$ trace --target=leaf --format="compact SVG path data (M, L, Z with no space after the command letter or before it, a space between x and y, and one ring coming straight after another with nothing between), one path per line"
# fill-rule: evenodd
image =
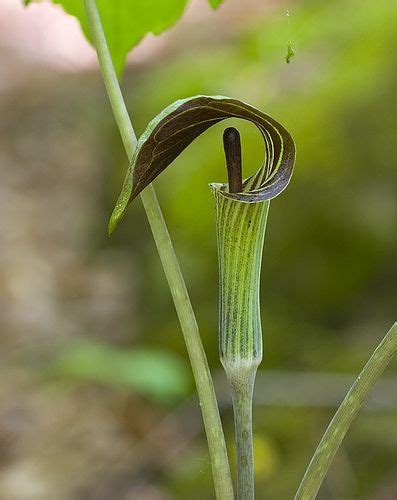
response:
M109 222L109 234L113 232L126 210L129 203L179 156L190 143L211 126L225 119L234 117L247 120L255 124L261 132L265 147L265 157L263 165L255 174L243 182L243 193L228 193L226 184L220 186L221 194L226 197L249 203L271 199L283 191L288 184L292 174L295 158L295 147L293 139L286 129L272 118L253 107L241 101L222 96L195 96L177 101L166 108L151 121L139 140L131 163L127 172L122 190Z
M55 368L58 374L80 380L86 380L118 387L129 387L144 395L156 400L164 402L185 396L189 389L190 375L184 362L176 356L169 352L163 350L150 348L139 348L127 350L123 350L103 344L91 342L80 342L69 349L55 364Z
M138 44L146 34L151 33L158 35L173 25L182 15L189 0L97 0L97 5L108 44L110 53L116 72L120 75L124 67L126 56L131 49ZM67 13L77 18L87 39L91 42L91 37L84 6L83 0L51 0L56 4L60 4ZM209 0L214 9L222 0ZM25 6L34 0L24 0Z

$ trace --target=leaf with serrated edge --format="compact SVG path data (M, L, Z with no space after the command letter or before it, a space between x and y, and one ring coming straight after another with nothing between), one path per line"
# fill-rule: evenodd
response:
M238 100L222 96L196 96L174 102L151 121L139 140L122 189L109 223L109 233L111 234L124 214L129 203L181 154L184 149L196 138L211 126L228 118L239 118L247 120L256 125L263 137L266 153L263 165L256 173L244 181L242 193L228 193L226 184L219 186L223 196L249 203L271 199L278 195L288 184L292 174L295 158L295 147L293 139L287 130L274 119L248 104Z

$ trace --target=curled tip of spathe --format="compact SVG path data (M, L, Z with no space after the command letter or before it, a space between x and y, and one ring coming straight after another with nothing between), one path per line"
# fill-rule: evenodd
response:
M228 118L239 118L252 122L260 131L264 141L265 157L262 167L253 175L239 184L239 176L234 172L229 178L229 183L234 185L229 189L220 189L223 196L250 203L272 199L282 192L288 184L292 175L295 159L295 144L289 132L277 121L250 105L238 100L222 96L200 96L200 95L177 101L166 108L151 121L139 140L120 195L109 223L109 235L114 231L125 212L129 203L179 156L190 143L210 127ZM227 129L226 140L234 154L232 172L237 167L241 167L241 151L240 154L240 166L238 159L238 147L236 129Z

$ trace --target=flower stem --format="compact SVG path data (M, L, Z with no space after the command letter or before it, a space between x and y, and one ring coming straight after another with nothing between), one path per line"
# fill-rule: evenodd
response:
M140 195L147 215L178 315L188 352L197 389L207 437L212 467L215 490L217 499L222 500L233 500L233 490L225 441L213 384L208 364L201 340L196 320L175 252L153 187L149 185ZM136 137L125 104L114 69L101 23L95 0L84 0L89 23L104 81L113 111L128 157L131 161L136 144Z
M256 372L256 368L248 370L243 370L239 373L234 375L230 380L232 396L235 425L236 450L237 460L237 500L254 500L254 466L253 451L252 428L252 401L254 384Z
M336 453L352 422L363 404L367 398L369 393L388 365L390 361L397 351L397 323L394 324L375 350L351 388L335 414L319 444L303 478L295 497L295 500L310 500L315 499L319 489Z
M252 427L252 397L256 371L262 359L262 337L259 296L261 263L269 201L253 203L247 203L225 197L222 190L227 186L211 185L215 200L220 292L219 303L219 341L220 359L231 387L234 415L237 458L237 500L254 500L254 481ZM225 147L227 163L233 163L229 159L239 158L239 147L234 147L236 143L233 132L233 153ZM232 174L229 178L229 189L235 172L239 172L241 168L227 168Z

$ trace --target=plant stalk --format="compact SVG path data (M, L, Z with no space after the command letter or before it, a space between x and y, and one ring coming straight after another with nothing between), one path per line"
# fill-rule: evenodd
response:
M253 391L256 373L256 368L248 370L241 370L240 374L236 374L230 379L234 414L236 447L237 465L237 500L254 500L254 463L253 450L252 427L252 405Z
M153 186L151 184L140 194L172 295L187 348L198 393L208 444L212 468L216 498L220 500L232 500L234 497L226 446L215 393L209 367L201 340L195 316L178 262ZM84 0L85 7L103 78L116 121L130 162L136 145L136 136L129 117L109 52L95 0Z
M310 500L315 499L325 476L340 445L344 438L352 422L363 404L366 400L369 393L388 365L390 361L397 351L397 322L391 328L376 349L364 367L335 414L319 444L303 478L295 497L295 500Z
M262 359L262 337L259 294L262 256L269 201L253 203L247 203L225 197L222 190L225 186L213 184L212 188L215 200L220 292L219 299L219 343L220 359L231 387L234 414L237 463L237 500L254 500L254 477L252 431L252 399L256 370ZM229 175L229 186L241 177L235 174L241 172L237 136L228 129L224 136L226 157Z

